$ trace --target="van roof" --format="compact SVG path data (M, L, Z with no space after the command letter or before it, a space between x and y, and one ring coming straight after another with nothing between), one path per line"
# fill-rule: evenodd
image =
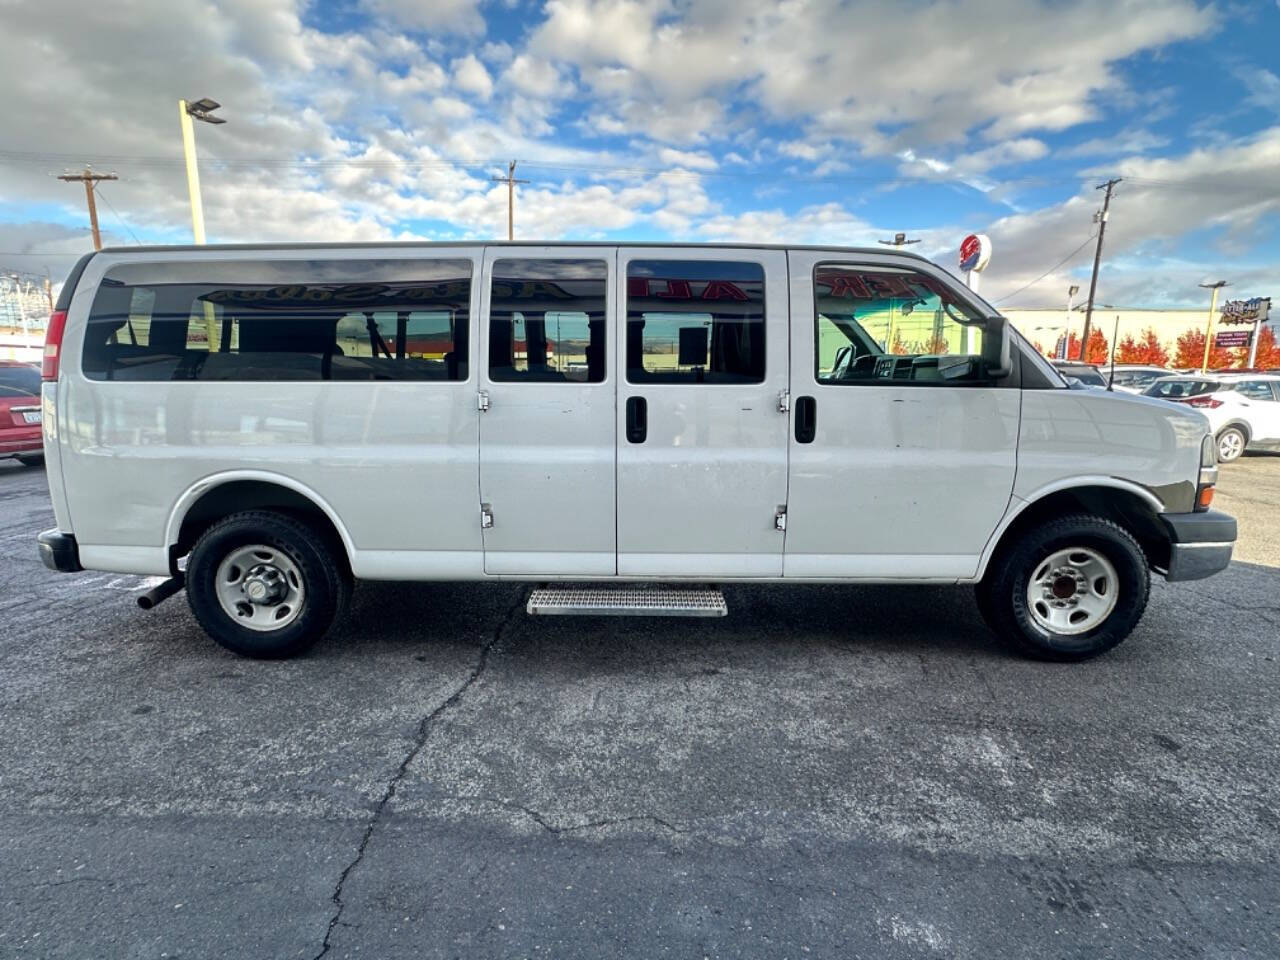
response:
M814 244L785 244L640 241L512 241L486 240L482 241L412 241L243 243L194 245L190 244L120 246L103 248L100 252L104 254L171 253L206 251L305 250L329 250L337 248L404 250L469 247L618 247L704 249L721 247L735 249L828 251L864 255L873 254L890 255L933 264L937 263L919 254L890 247L850 247Z

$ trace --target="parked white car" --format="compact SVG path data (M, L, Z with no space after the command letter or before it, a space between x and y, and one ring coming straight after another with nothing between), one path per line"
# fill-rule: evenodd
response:
M1218 390L1179 401L1206 414L1216 438L1218 459L1222 463L1238 459L1248 449L1280 449L1280 374L1223 374L1216 377L1222 385Z
M357 579L532 581L529 613L723 614L722 583L974 583L980 611L995 632L1033 656L1078 661L1113 647L1133 630L1147 603L1151 570L1173 581L1207 577L1229 564L1236 521L1209 508L1216 476L1213 440L1201 413L1166 402L1070 386L993 309L940 267L905 252L806 247L657 245L383 244L322 246L133 247L90 254L74 268L51 319L43 375L43 433L56 526L38 537L46 565L169 577L140 600L148 608L184 587L196 620L223 646L250 657L298 654L326 633ZM838 609L831 623L856 630L857 615Z

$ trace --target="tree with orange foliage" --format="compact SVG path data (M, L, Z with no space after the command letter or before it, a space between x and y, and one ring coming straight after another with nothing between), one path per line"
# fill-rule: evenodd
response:
M1110 347L1109 342L1101 330L1096 327L1091 330L1088 343L1088 348L1082 362L1098 365L1108 363L1110 359ZM1080 360L1080 339L1073 331L1068 338L1067 360Z
M1206 334L1202 329L1192 328L1177 337L1174 360L1175 366L1199 368L1204 360ZM1208 369L1227 369L1234 365L1235 358L1233 351L1217 347L1216 343L1209 348Z
M1127 334L1118 345L1116 351L1116 359L1117 363L1167 366L1170 357L1153 328L1148 327L1142 334L1140 339L1135 340L1131 334Z
M1258 335L1258 343L1255 361L1255 368L1269 370L1280 369L1280 347L1277 343L1274 328L1267 326L1263 326Z

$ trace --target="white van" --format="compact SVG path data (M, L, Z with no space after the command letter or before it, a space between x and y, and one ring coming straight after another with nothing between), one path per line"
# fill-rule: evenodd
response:
M44 440L57 527L38 537L43 561L58 571L89 569L170 577L139 602L149 607L185 585L193 613L214 640L243 655L278 658L302 651L326 633L347 600L352 580L522 580L539 584L527 600L530 613L724 614L720 583L975 583L980 611L994 631L1031 655L1076 661L1105 651L1129 635L1147 604L1150 569L1173 581L1205 577L1228 565L1236 532L1233 518L1208 510L1216 477L1214 444L1202 414L1157 400L1071 387L987 305L932 262L901 252L805 247L654 245L378 244L126 248L88 255L74 267L50 324L43 383Z

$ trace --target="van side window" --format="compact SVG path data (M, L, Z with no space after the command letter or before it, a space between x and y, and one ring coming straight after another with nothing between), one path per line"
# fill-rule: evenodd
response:
M978 315L955 299L944 283L925 273L909 269L842 263L821 263L814 272L815 321L815 377L820 384L914 384L944 386L984 381L981 357L982 329L955 320L979 320Z
M753 262L640 260L629 262L627 273L627 379L633 383L760 383L765 375L764 267Z
M602 260L553 259L501 259L494 262L489 317L489 378L495 382L574 382L599 383L606 379L607 263Z
M351 281L335 280L343 264L218 264L225 282L165 282L175 269L200 269L191 265L129 264L124 279L104 278L90 310L81 369L89 379L143 381L466 380L471 264L470 260L346 264ZM290 274L301 282L232 282L233 276L264 280L268 268L273 275ZM323 269L323 280L307 280L308 268ZM375 282L357 279L362 274L380 276Z

